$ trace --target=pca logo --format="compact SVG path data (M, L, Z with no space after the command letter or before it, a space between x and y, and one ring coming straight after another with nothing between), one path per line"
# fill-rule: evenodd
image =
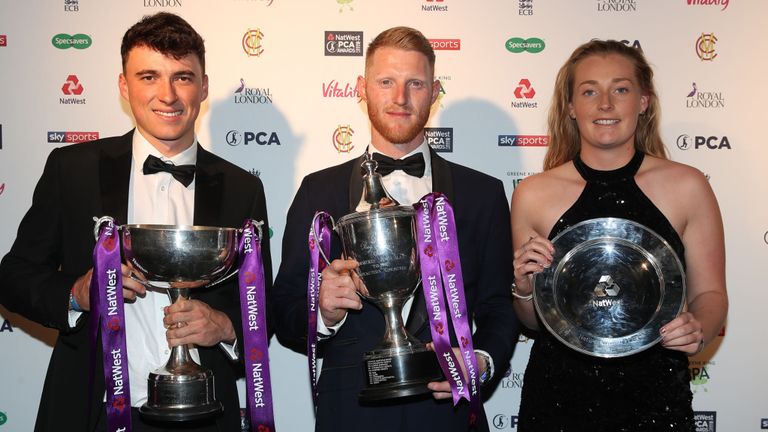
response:
M530 38L526 39L515 37L509 39L505 42L505 46L508 51L514 53L520 53L525 52L534 53L538 53L544 50L545 44L543 40L539 38Z
M242 132L235 130L231 130L227 132L225 140L227 144L231 146L248 145L254 143L260 146L281 145L279 138L276 132L270 132L258 131L260 132L246 131Z
M249 57L254 56L259 57L264 51L262 44L263 39L265 35L262 31L258 28L254 30L249 29L243 36L242 41L242 47L244 51Z
M86 34L76 34L72 35L61 33L53 36L51 41L54 48L63 49L73 48L78 50L82 50L88 48L92 45L92 38Z
M716 432L716 412L712 411L694 411L694 424L696 432Z
M493 417L492 422L493 426L498 430L509 429L516 429L518 422L518 416L501 414L498 414Z
M731 150L731 146L727 136L717 137L719 136L691 136L686 134L678 135L676 142L679 149L684 150L688 150L692 148L697 150L702 148L712 150L726 149Z
M350 125L338 125L334 131L332 137L333 146L337 151L337 153L348 153L354 148L354 144L352 142L352 136L354 135L354 131Z
M637 7L637 0L597 0L597 10L600 12L632 12L636 11Z
M424 128L425 136L428 145L437 152L453 152L453 128Z
M718 55L716 51L715 46L718 40L714 33L702 33L699 37L696 42L695 48L697 56L703 61L713 61Z
M325 47L325 56L363 56L363 31L325 31Z

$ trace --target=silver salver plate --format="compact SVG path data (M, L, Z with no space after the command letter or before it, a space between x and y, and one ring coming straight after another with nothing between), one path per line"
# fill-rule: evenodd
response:
M660 328L680 314L685 302L685 276L682 264L670 245L656 233L643 225L622 218L600 218L584 221L570 227L552 239L555 249L552 265L534 277L534 304L546 328L560 341L579 352L598 357L610 358L628 356L649 348L661 339Z

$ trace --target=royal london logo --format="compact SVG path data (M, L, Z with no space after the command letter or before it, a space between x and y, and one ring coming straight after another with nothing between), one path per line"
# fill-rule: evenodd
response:
M443 128L433 128L429 127L424 129L424 134L428 145L437 152L453 152L453 128L441 127Z
M517 100L511 101L511 108L538 108L538 102L529 100L534 98L536 92L529 79L523 77L519 82L513 93Z
M633 12L637 10L637 0L597 0L597 10L600 12Z
M263 44L263 40L266 35L258 28L254 30L250 29L244 33L242 40L242 47L245 53L250 57L259 57L264 51Z
M687 5L706 6L722 6L721 11L723 11L727 8L729 4L729 0L687 0Z
M545 42L539 38L531 38L525 39L517 37L512 37L505 42L505 46L508 51L514 53L520 53L525 52L534 53L538 53L544 50L545 46Z
M62 131L47 131L47 142L51 143L72 144L93 141L99 139L99 132L84 132Z
M254 88L246 87L245 81L241 78L239 87L233 92L233 99L235 104L273 104L273 97L270 88Z
M719 150L723 149L732 150L731 145L727 136L691 136L687 134L682 134L677 137L676 143L678 148L682 150L697 149Z
M354 146L352 142L352 136L354 135L354 131L350 125L338 125L333 132L332 137L332 142L334 147L339 154L344 153L350 153Z
M79 0L64 0L64 11L67 12L78 12L79 10Z
M357 82L353 85L350 83L346 83L342 86L340 82L336 80L332 80L322 84L322 89L323 97L328 98L355 98L360 99L360 94Z
M86 98L73 97L82 95L84 88L76 75L69 75L61 88L63 94L71 97L63 97L59 99L59 103L68 105L77 104L86 104Z
M692 87L686 98L686 108L710 108L714 109L721 108L725 108L725 100L721 92L700 91L695 81L693 82Z
M225 137L225 141L228 145L233 146L256 144L259 146L281 145L277 132L272 132L260 131L256 132L252 131L247 131L229 130Z
M363 31L325 31L324 44L325 56L363 56Z
M429 39L429 42L433 49L434 50L461 50L461 39Z
M524 378L524 373L520 372L515 372L510 364L500 381L500 387L506 389L522 389Z
M712 411L694 411L694 422L695 432L716 432L716 412Z
M77 34L71 35L64 33L53 35L51 42L53 46L59 49L66 49L73 48L79 50L88 49L92 44L92 38L86 34Z
M448 12L448 5L445 4L445 0L424 0L421 6L421 10L425 12Z
M714 33L701 33L701 35L697 38L695 46L695 50L698 57L703 61L713 61L718 55L715 46L718 40Z
M146 7L162 8L175 7L182 7L182 3L181 0L143 0L143 6Z
M533 16L534 12L533 0L518 0L518 15L525 16Z

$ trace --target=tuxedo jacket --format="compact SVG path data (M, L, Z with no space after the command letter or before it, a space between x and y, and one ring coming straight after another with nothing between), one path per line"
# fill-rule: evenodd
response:
M68 430L75 431L92 430L99 416L103 414L104 379L101 370L101 345L97 346L93 389L88 389L91 352L89 340L90 313L85 312L74 329L68 325L69 292L76 279L92 268L92 254L95 243L93 216L113 216L118 223L126 223L132 153L132 131L124 135L56 149L51 152L35 190L31 207L20 223L16 240L0 264L0 301L5 307L45 326L58 329L59 333L48 368L35 427L36 431ZM241 227L246 217L268 222L264 194L260 180L243 170L198 146L195 180L194 225ZM201 363L214 372L216 397L224 404L224 414L216 420L220 431L239 430L239 406L235 380L243 365L229 360L219 347L199 347ZM235 281L218 286L193 292L192 296L227 314L242 342L242 333L237 286ZM268 241L264 240L265 280L271 284L271 264ZM148 378L130 376L131 381Z
M473 338L475 348L487 351L495 363L497 376L502 375L508 366L520 327L513 311L509 289L512 278L512 251L508 205L502 183L487 175L447 161L431 150L433 190L445 193L454 209L469 318L474 320L476 328ZM364 301L362 311L349 311L345 322L334 336L320 343L323 362L318 385L319 397L316 418L316 431L422 431L427 430L456 431L467 430L467 405L464 401L455 410L450 400L437 402L429 395L363 406L358 401L358 394L364 385L363 354L373 348L383 337L385 323L382 313L370 303ZM307 317L308 235L314 212L324 209L336 219L353 212L362 195L361 158L311 174L304 178L288 213L282 249L282 260L273 291L273 321L277 337L283 344L301 352L306 352ZM410 332L424 341L431 340L424 303L415 301L407 326ZM330 260L340 257L341 251L339 239L333 235ZM487 421L482 418L478 430L487 430Z

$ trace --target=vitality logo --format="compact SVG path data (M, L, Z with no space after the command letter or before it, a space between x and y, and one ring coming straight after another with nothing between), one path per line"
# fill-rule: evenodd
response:
M88 48L92 45L92 38L86 34L78 34L72 35L61 33L53 36L51 41L53 46L59 49L65 49L72 48L80 50Z

